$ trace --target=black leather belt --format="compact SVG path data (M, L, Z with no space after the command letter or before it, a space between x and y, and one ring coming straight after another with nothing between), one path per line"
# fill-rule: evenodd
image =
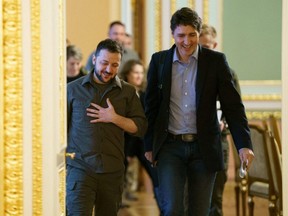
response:
M169 133L168 132L168 137L169 139L178 140L186 142L192 142L196 140L197 140L198 136L197 138L197 134L182 134L176 135Z

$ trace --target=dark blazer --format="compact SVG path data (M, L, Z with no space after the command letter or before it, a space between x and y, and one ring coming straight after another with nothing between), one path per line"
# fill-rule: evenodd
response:
M207 167L212 170L217 171L223 169L223 159L221 141L221 134L217 117L216 101L218 97L221 104L221 108L228 124L237 149L244 148L248 148L252 149L251 139L244 107L240 96L234 86L229 67L224 54L199 46L198 65L196 85L197 130L198 140L200 151ZM145 137L145 151L149 151L153 150L153 159L157 161L157 156L167 137L168 132L169 112L171 81L173 55L175 44L169 50L161 51L152 55L148 71L147 80L148 81L145 98L145 111L148 122L148 130ZM164 62L162 76L159 74L160 62ZM161 60L163 55L166 51L165 60Z

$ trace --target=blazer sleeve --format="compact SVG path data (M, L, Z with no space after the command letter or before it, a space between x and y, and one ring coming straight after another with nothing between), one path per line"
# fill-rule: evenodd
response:
M218 87L219 95L219 100L221 104L221 108L227 122L235 144L238 150L242 148L248 148L252 149L252 144L250 136L250 131L248 125L248 121L245 112L245 108L242 101L241 97L235 86L233 79L233 75L229 67L224 54L223 54L218 57L220 57L218 67L219 65L218 77L219 83Z
M159 84L158 76L159 62L160 60L159 53L156 53L152 55L148 70L147 77L147 85L144 99L145 113L146 117L148 121L148 128L146 134L144 138L144 142L145 146L144 147L146 152L148 151L152 151L153 147L154 127L156 119L159 109L161 98L161 90L158 84Z

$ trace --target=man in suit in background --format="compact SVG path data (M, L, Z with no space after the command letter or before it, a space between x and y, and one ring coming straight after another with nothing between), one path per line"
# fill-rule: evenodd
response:
M246 162L248 169L254 157L246 115L240 96L234 86L229 67L224 54L198 46L202 22L197 13L189 8L184 7L174 13L170 22L170 26L175 43L170 49L153 54L150 63L147 77L148 82L145 99L145 110L148 121L148 130L145 137L145 156L158 170L160 193L162 197L164 216L184 216L184 186L187 179L188 187L188 215L209 216L210 203L216 172L224 168L221 140L221 133L217 116L216 102L218 98L227 121L241 160Z
M122 47L123 49L123 53L121 61L121 64L119 68L119 73L121 73L122 69L122 68L127 61L132 59L137 60L139 60L140 59L138 53L134 50L130 48L125 47L126 33L126 29L125 24L119 21L112 21L109 26L108 37L113 40L117 41ZM94 66L92 62L94 51L90 54L90 55L87 61L86 66L86 70L89 71L94 68Z
M223 153L224 163L224 170L218 171L216 175L212 196L209 216L222 216L223 214L222 204L223 200L223 195L225 184L228 179L228 174L229 152L229 143L227 137L229 130L226 123L224 116L217 116L220 120L221 140ZM201 29L201 32L199 38L199 44L203 47L210 49L216 49L217 45L216 37L217 39L217 33L216 29L212 26L204 24ZM239 94L241 93L238 78L235 72L230 68L234 85Z

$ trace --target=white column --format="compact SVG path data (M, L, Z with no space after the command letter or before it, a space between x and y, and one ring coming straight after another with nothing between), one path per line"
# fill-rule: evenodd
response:
M195 12L196 10L198 14L203 20L203 1L201 0L195 0Z
M126 28L126 32L133 35L133 25L132 21L133 19L132 15L131 0L122 0L122 2L121 9L122 7L121 14L121 21L125 24Z
M61 25L65 26L65 14L61 12L60 4L65 10L66 0L60 0L54 1L48 0L41 0L41 38L42 80L42 120L43 128L42 132L43 140L42 154L43 168L43 216L54 215L60 215L61 207L63 204L63 199L60 186L60 180L59 169L64 167L64 152L67 140L63 141L61 131L66 135L66 130L61 129L63 122L61 124L61 119L62 115L66 116L65 110L61 110L61 104L64 103L66 109L66 97L61 96L61 88L63 88L63 84L61 81L62 72L64 71L65 81L66 84L66 65L61 65L61 58L66 62L66 49L62 46L66 45L61 40L65 40L66 34L64 29L61 29ZM63 48L65 49L63 54Z
M169 49L171 46L171 38L170 21L171 16L170 11L170 1L164 0L161 1L162 11L161 15L162 27L162 39L161 37L162 45L162 49Z
M33 193L32 192L33 188L32 157L33 159L32 150L32 114L32 76L31 69L32 71L31 58L31 25L30 8L30 4L25 4L24 1L26 0L22 0L22 39L23 73L23 134L23 210L24 216L28 216L33 215L32 209L33 196L32 198Z

